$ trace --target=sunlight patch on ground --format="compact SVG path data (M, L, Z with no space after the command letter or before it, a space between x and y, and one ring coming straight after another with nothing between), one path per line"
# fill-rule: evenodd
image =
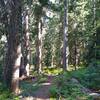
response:
M45 98L47 99L41 98L37 98L30 96L28 97L26 97L20 100L50 100L50 98Z
M51 83L43 83L40 85L51 85Z

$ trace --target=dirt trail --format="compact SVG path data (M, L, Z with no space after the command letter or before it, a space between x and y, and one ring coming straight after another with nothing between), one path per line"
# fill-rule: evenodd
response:
M47 81L43 83L42 83L40 88L36 90L32 96L26 97L20 100L50 100L50 95L49 90L52 84L53 78L54 80L53 76L47 76Z
M48 76L48 78L46 82L41 84L43 85L34 93L34 97L38 99L35 100L49 100L50 97L49 90L52 83L53 77L52 76Z

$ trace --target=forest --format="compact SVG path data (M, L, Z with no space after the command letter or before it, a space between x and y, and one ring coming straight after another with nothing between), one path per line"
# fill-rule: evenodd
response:
M100 0L0 0L0 100L100 100Z

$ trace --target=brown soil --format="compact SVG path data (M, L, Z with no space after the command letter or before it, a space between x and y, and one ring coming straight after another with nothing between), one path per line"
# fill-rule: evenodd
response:
M52 84L53 78L55 77L51 76L47 76L47 81L43 83L42 84L40 88L36 90L32 96L25 97L20 100L50 100L50 95L49 90Z

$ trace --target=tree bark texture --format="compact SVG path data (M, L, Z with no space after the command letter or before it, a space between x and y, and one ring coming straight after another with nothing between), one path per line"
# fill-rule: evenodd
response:
M64 27L63 32L63 70L67 70L68 66L68 54L69 56L68 52L69 54L68 47L68 1L66 0L64 0L64 21L63 25L64 23L63 29Z
M23 28L24 26L24 31L23 35L24 37L22 43L22 53L23 57L21 59L21 63L20 76L24 76L22 75L27 76L29 76L30 62L30 39L29 26L29 16L28 11L29 13L28 9L25 10L24 20L24 24Z
M40 73L42 72L42 20L39 20L38 25L38 32L37 30L38 33L36 43L36 63L37 61L36 66L39 74Z
M6 58L6 62L4 63L6 63L4 73L4 77L6 85L12 90L12 92L16 93L17 94L19 90L19 70L20 66L21 54L21 45L20 43L21 39L20 35L21 37L21 29L22 29L21 25L22 27L21 22L22 24L21 15L21 0L14 0L14 1L12 0L11 3L10 9L11 11L10 15L8 29L9 27L8 34L8 46Z

